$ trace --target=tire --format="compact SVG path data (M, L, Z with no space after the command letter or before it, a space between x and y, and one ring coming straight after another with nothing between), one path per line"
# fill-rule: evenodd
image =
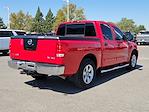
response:
M72 80L77 87L85 89L91 87L92 83L93 83L96 76L96 67L94 63L91 59L84 59L81 63L78 71L73 77L72 75L73 79Z
M129 64L129 68L131 69L135 69L137 64L137 54L136 53L132 53Z

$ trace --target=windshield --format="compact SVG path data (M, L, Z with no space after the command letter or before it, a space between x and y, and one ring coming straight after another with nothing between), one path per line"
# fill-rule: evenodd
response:
M125 32L125 35L129 41L133 40L134 38L134 36L129 32Z

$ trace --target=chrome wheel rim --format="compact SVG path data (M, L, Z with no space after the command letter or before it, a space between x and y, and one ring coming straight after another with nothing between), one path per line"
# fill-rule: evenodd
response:
M136 55L133 55L131 60L131 64L133 68L135 67L137 62L137 58Z
M90 84L92 82L94 75L94 70L92 66L93 65L86 65L83 71L83 80L85 84Z

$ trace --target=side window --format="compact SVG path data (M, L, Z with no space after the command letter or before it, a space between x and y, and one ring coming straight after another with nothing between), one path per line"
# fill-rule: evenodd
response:
M101 24L101 28L102 32L103 35L105 40L113 40L112 32L109 26L105 24Z
M116 40L123 40L123 35L124 35L122 31L118 28L117 27L113 27L114 29L114 31L116 35Z
M57 35L61 36L65 36L65 25L63 24L59 26L57 33Z
M96 33L95 28L93 24L94 23L87 23L85 27L85 36L96 36Z
M0 31L0 37L9 37L13 36L13 35L12 31Z

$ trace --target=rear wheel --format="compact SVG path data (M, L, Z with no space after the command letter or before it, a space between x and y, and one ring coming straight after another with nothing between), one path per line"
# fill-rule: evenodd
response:
M77 87L82 88L89 88L92 84L95 78L96 74L96 67L94 63L91 59L84 59L80 65L79 69L77 73L77 75L76 73L74 77L73 75L73 81Z

